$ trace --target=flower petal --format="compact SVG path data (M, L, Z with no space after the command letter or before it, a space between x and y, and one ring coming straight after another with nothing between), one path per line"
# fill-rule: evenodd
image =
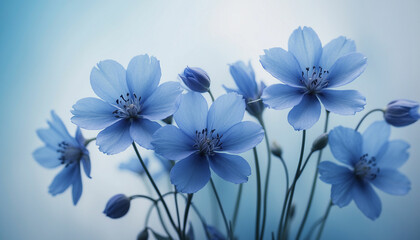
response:
M186 134L192 138L195 138L196 131L200 131L206 128L208 107L207 102L201 94L194 92L190 92L185 94L180 97L179 109L175 112L174 117L176 123L181 130Z
M360 133L352 129L339 126L330 131L328 138L329 140L329 145L332 153L335 158L339 161L350 166L354 166L359 158L363 155L362 150L363 139Z
M130 133L132 139L141 146L147 149L153 149L153 145L151 143L153 134L160 128L161 128L161 125L155 122L151 121L147 119L136 119L131 122Z
M246 160L241 157L236 155L232 155L221 153L217 153L213 156L211 156L209 160L211 169L220 177L225 180L236 184L248 182L248 178L251 174L251 168Z
M333 184L331 188L331 199L334 204L340 207L340 208L348 205L351 201L353 196L352 195L352 190L355 182L355 178L352 178L345 182L338 184Z
M116 154L121 152L128 148L133 141L133 140L130 134L130 124L129 120L121 120L106 128L100 132L97 136L96 143L99 147L100 151L106 154Z
M87 177L91 178L90 174L91 172L91 163L89 155L85 155L81 158L82 166L83 164L84 171Z
M85 147L85 139L82 134L80 127L78 127L76 128L75 137L76 141L78 142L80 147L84 149Z
M319 64L323 69L328 70L329 70L332 65L334 64L337 59L348 54L356 51L356 46L353 40L341 36L335 39L334 39L324 46L322 51L322 55Z
M342 166L340 166L332 162L326 161L322 161L318 166L319 171L320 175L320 180L321 180L326 183L331 184L341 184L349 181L354 178L354 175L351 170L346 167Z
M345 85L351 82L361 75L364 71L367 65L367 58L363 54L359 53L351 53L338 59L333 65L330 69L327 79L329 83L327 88L337 87Z
M302 89L282 84L274 84L264 89L263 93L261 97L263 100L264 104L268 105L268 107L278 110L281 110L287 108L293 107L300 103L304 95Z
M242 96L234 93L228 93L217 98L212 105L209 110L207 118L207 128L210 130L216 129L216 133L223 134L231 127L242 120L245 112L245 103Z
M49 187L49 193L54 196L63 192L71 185L78 167L78 164L71 164L63 168L56 176L53 180Z
M390 134L390 126L384 121L377 121L372 124L367 128L363 134L363 153L365 154L366 153L370 155L368 156L373 156L377 157L380 153L380 149L386 144L387 144Z
M61 154L56 151L56 150L49 147L42 147L37 149L33 152L33 156L38 163L42 166L46 168L53 168L58 167L62 163L58 160Z
M325 108L327 110L334 113L344 115L353 115L357 112L361 112L366 104L366 98L357 91L353 90L325 90L318 94L317 95L321 101Z
M127 83L130 90L132 94L135 94L145 100L154 92L158 85L161 77L161 70L159 61L154 57L150 57L146 54L147 55L140 55L132 58L127 68Z
M381 168L380 171L375 179L370 182L376 187L389 194L396 195L405 195L410 191L411 187L411 183L409 179L404 175L397 170L393 169Z
M409 157L409 153L407 151L410 147L410 145L406 142L402 140L393 140L384 145L383 147L379 152L379 153L377 157L377 163L380 168L392 168L396 169L400 167L407 161Z
M382 205L380 200L377 194L374 190L370 185L369 183L361 181L355 181L353 188L353 198L358 208L361 210L363 214L372 220L374 220L379 217L380 213L381 213Z
M298 62L292 53L288 52L281 48L271 48L264 51L265 55L260 55L260 62L265 70L271 74L271 75L279 80L283 83L291 86L298 87L302 86L300 81L301 75L302 70L301 70Z
M181 160L189 156L197 150L193 148L194 143L193 139L192 139L181 130L172 125L167 125L157 130L153 136L152 144L156 153L165 157L172 160Z
M319 101L315 95L304 95L300 103L292 108L288 115L288 122L293 126L295 130L303 130L311 128L319 119L321 111L321 107Z
M254 99L258 97L258 87L255 78L255 74L250 62L247 67L243 61L239 61L229 66L230 73L239 89L242 92L246 98L250 98Z
M75 173L73 178L72 193L73 204L76 205L78 202L82 194L83 186L82 187L82 182L80 170L80 166L77 164L75 165L78 165L77 170L75 170Z
M114 123L119 120L113 113L116 109L115 107L99 99L95 98L84 98L77 101L73 107L72 114L74 115L71 119L72 122L78 126L90 130L98 130L106 128Z
M172 169L170 175L171 182L175 185L178 191L184 193L194 193L201 189L206 185L209 180L211 175L208 160L198 154L194 154L187 157L187 158L176 163Z
M114 104L117 99L121 96L119 95L129 93L126 81L126 72L123 66L121 66L118 62L111 60L106 60L98 63L97 66L92 69L90 77L90 81L93 91L102 99L111 104Z
M222 147L222 151L233 153L241 153L247 151L251 149L257 145L263 140L264 136L264 132L260 124L248 121L244 121L236 124L225 132L221 139Z
M313 29L308 27L303 27L303 29L300 27L294 31L291 35L288 42L288 49L296 58L299 63L301 71L306 71L305 68L312 68L313 66L317 67L320 58L322 53L322 47L321 42L319 38Z

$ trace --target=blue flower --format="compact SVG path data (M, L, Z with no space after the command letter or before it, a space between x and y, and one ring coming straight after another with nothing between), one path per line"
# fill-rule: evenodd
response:
M101 99L93 98L85 98L78 101L73 107L72 114L73 112L72 122L83 128L91 130L97 130L104 129L98 134L96 142L99 147L99 150L107 154L115 154L123 151L134 141L144 148L149 149L153 148L150 142L153 134L157 129L161 127L155 120L160 120L169 116L175 112L176 108L176 100L182 91L179 83L173 82L165 82L158 87L161 75L161 71L159 62L156 58L145 55L141 55L133 58L130 62L126 71L119 63L112 60L107 60L99 62L97 66L92 69L90 78L92 89Z
M130 206L130 203L131 199L123 194L118 194L109 199L103 212L105 215L113 219L120 218L126 215L129 210Z
M223 152L236 154L244 152L252 148L262 141L264 134L261 126L253 122L242 122L245 110L245 103L240 95L229 93L217 98L208 111L207 101L198 93L191 92L181 96L179 110L173 115L178 127L170 125L162 127L154 134L152 143L157 153L167 158L177 161L170 174L171 182L177 187L178 191L185 193L194 193L204 187L211 177L210 168L223 179L235 183L242 183L247 181L251 171L250 167L246 160L239 156L228 154Z
M127 170L132 172L141 176L142 175L146 172L140 163L137 157L133 157L127 162L122 163L119 165L119 169L123 170ZM146 166L146 168L149 164L149 160L148 158L144 158L144 162Z
M61 119L56 115L54 111L51 111L52 121L48 121L49 128L36 130L38 137L47 145L39 148L34 151L33 156L39 164L46 168L55 168L61 165L65 167L57 175L49 187L49 193L54 196L63 192L72 185L72 192L73 204L76 205L80 198L82 193L82 184L80 164L82 164L86 175L90 178L91 166L89 155L89 153L85 146L85 140L79 128L77 128L75 137L72 137L67 130Z
M212 226L208 225L206 225L206 230L208 235L207 238L209 240L224 240L226 239L224 235L216 228Z
M332 90L331 88L343 86L355 80L366 68L367 60L362 53L357 53L354 42L344 37L337 37L322 48L321 43L317 35L311 28L306 27L302 28L298 27L290 36L288 44L288 51L281 48L272 48L265 51L265 55L260 56L260 61L265 70L283 83L270 86L265 89L262 96L264 103L270 107L279 110L293 107L288 116L288 120L295 130L303 130L311 127L319 120L321 109L320 100L327 111L343 115L351 115L364 109L365 99L360 93L354 90Z
M400 100L396 100L389 103L384 113L384 117L386 122L396 127L401 127L409 125L417 121L420 117L420 115L418 111L419 107L419 103L409 100L402 99Z
M206 72L202 69L197 67L186 67L183 73L178 75L179 76L187 87L191 90L197 92L204 93L202 92L207 92L209 91L210 83L210 78Z
M250 63L246 66L242 60L230 65L230 72L239 90L229 88L225 86L223 86L227 92L235 92L243 96L247 104L250 101L256 100L261 98L262 93L266 86L263 82L260 82L260 85L257 84L254 71ZM250 114L256 117L260 117L264 109L264 104L260 101L252 103L246 105L246 109Z
M332 130L329 135L329 144L332 153L337 160L347 165L347 167L340 166L332 162L326 161L319 164L320 179L328 184L332 184L331 193L332 202L339 207L344 207L354 200L358 208L369 218L373 220L379 217L382 208L380 199L371 185L389 194L396 195L404 195L408 193L411 185L409 179L397 170L406 162L409 156L407 152L409 144L401 140L396 140L388 141L390 133L390 126L383 121L372 123L362 135L358 132L348 128L341 127L337 127Z

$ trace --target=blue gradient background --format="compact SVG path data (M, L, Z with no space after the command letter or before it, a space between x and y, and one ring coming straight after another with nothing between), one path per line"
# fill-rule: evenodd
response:
M2 140L0 146L0 239L133 239L142 228L147 207L146 202L140 200L133 202L130 213L119 221L106 218L102 213L106 201L114 194L122 192L128 194L142 193L146 189L143 183L133 175L118 171L117 165L132 155L132 148L117 156L102 155L93 144L89 147L92 158L92 179L83 178L84 192L77 207L73 207L69 191L52 198L46 190L57 171L44 169L35 162L30 154L42 144L35 134L36 128L45 127L51 109L55 109L71 130L76 128L70 124L70 108L78 99L94 95L89 82L90 69L100 60L114 59L126 66L131 57L145 52L155 56L161 61L162 81L177 80L177 75L186 65L203 67L211 75L214 95L223 94L222 84L233 86L227 64L239 60L251 60L258 78L269 84L277 82L259 65L258 58L264 49L276 46L286 47L289 35L298 25L314 27L324 44L341 34L355 40L359 51L368 57L369 65L365 73L345 88L358 89L367 97L366 109L382 107L391 100L403 97L419 101L420 31L420 1L225 1L137 1L120 3L108 1L0 1L0 48L1 110L0 129ZM397 197L379 193L383 203L382 217L373 222L363 216L353 203L344 209L333 208L324 233L324 239L420 239L419 221L420 180L419 167L420 124L392 131L392 138L402 138L411 143L411 158L401 170L412 180L412 190L406 197ZM284 149L284 156L292 172L296 165L300 136L286 121L287 111L269 111L265 113L270 138L279 142ZM255 195L255 174L245 188L238 229L240 239L250 239L253 234ZM274 160L269 205L268 232L274 230L278 223L278 215L284 190L284 176L278 161ZM314 167L314 158L300 183L296 197L298 218L302 216ZM324 212L329 196L329 186L320 182L309 221L316 219ZM210 208L214 202L205 188L193 199L210 221L215 218ZM229 217L237 187L217 180ZM349 117L331 115L331 127L340 124L353 128L362 114ZM319 123L309 131L309 143L322 131L323 114ZM95 137L95 131L83 131L87 137ZM378 114L369 118L366 123L382 118ZM163 189L168 187L163 178L159 183ZM251 153L245 153L245 157L252 163ZM332 159L329 150L324 155L326 159ZM154 215L151 226L158 225ZM264 160L263 143L259 148ZM203 231L197 223L195 232ZM152 153L141 150L146 156ZM223 226L219 220L219 226L223 231Z

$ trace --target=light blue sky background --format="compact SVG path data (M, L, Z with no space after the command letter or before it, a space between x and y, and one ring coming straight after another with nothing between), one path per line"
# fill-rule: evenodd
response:
M70 108L78 99L94 95L89 83L90 70L99 60L114 59L126 66L132 56L147 53L155 56L161 61L162 81L174 81L186 65L199 66L207 70L212 79L212 88L216 96L223 93L222 84L233 86L227 64L239 60L251 60L258 78L269 84L277 82L259 65L258 59L264 49L277 46L286 47L289 35L298 26L312 26L324 44L341 34L355 40L359 51L368 56L368 68L360 78L344 88L358 89L367 97L366 109L381 107L393 99L406 98L419 101L420 31L420 1L410 1L229 1L204 1L0 1L0 91L1 109L0 130L2 138L0 146L0 239L133 239L142 228L147 205L143 200L135 201L129 214L120 220L107 219L102 213L106 201L115 193L135 194L147 191L141 181L134 176L117 170L117 165L132 154L131 148L121 155L109 156L101 154L94 145L89 146L92 158L92 179L83 178L84 192L77 207L72 206L70 192L52 198L47 192L47 188L57 171L42 168L31 157L33 150L42 145L35 133L36 128L45 127L51 109L55 109L71 130L76 128L70 124ZM373 222L362 215L353 203L343 209L333 209L325 230L324 239L419 239L420 162L420 125L416 124L406 128L392 130L392 138L402 138L411 143L411 158L402 170L412 181L412 191L406 197L396 197L380 193L383 203L382 217ZM270 138L279 142L284 149L284 155L293 173L301 136L286 122L287 111L269 111L265 113ZM268 227L270 231L275 229L284 188L284 178L279 162L274 161ZM247 185L239 225L239 235L245 239L253 234L255 195L254 174ZM302 215L314 166L310 163L307 174L298 185L297 202L297 218ZM316 195L317 199L309 220L313 221L323 213L329 198L329 187L321 182ZM236 186L217 181L230 217ZM212 215L209 208L214 200L208 198L208 190L202 190L194 199L210 220ZM331 126L342 124L353 128L362 114L352 117L331 116ZM310 141L321 132L323 115L319 123L308 132ZM88 138L96 135L94 131L83 131ZM250 152L243 155L253 166ZM381 118L379 114L368 119L367 123ZM328 149L324 159L332 159ZM159 184L166 188L165 178ZM142 150L145 156L152 154Z

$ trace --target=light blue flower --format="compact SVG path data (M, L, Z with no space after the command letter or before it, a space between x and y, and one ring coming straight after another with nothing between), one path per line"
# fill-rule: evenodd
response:
M262 93L266 86L262 81L258 86L255 78L255 74L250 62L247 67L243 61L238 61L231 65L229 69L232 76L238 88L237 90L233 89L223 86L227 92L235 92L243 96L247 104L250 101L256 100L261 98ZM246 105L246 110L252 115L256 117L260 117L264 109L264 104L260 100L256 102L252 103Z
M386 122L396 127L401 127L409 125L416 122L420 118L419 109L419 103L411 100L399 99L401 100L396 100L389 103L384 113L384 117Z
M128 197L123 194L118 194L109 199L103 212L105 215L111 218L115 219L120 218L124 216L128 213L130 206L131 198Z
M246 160L239 156L228 154L223 152L236 154L244 152L252 148L262 141L264 134L261 126L253 122L242 121L245 110L245 103L240 95L229 93L218 98L209 109L206 101L202 95L198 93L191 92L181 97L179 108L173 116L178 127L170 125L161 128L154 134L152 143L157 153L167 158L177 161L170 174L171 182L177 187L178 191L185 193L193 193L204 187L211 177L210 168L223 179L235 183L241 183L246 182L252 170Z
M329 161L321 162L319 166L320 179L328 184L332 184L331 193L332 202L339 207L344 207L354 200L358 208L369 218L373 220L379 217L382 207L380 199L371 185L389 194L396 195L404 195L408 193L411 185L409 179L397 170L406 162L409 156L407 151L409 144L401 140L396 140L388 141L390 133L390 126L383 121L372 123L362 135L353 129L341 127L337 127L332 130L329 135L329 143L331 151L336 159L347 166L341 166Z
M283 83L270 86L265 89L262 96L264 103L270 107L279 110L293 107L288 116L288 120L295 130L302 130L310 128L318 121L321 111L320 100L327 111L343 115L351 115L364 109L365 99L360 93L354 90L334 90L330 89L345 85L356 79L366 68L367 60L363 54L356 52L355 43L351 40L341 37L334 39L322 48L320 40L312 28L304 27L303 29L299 27L290 36L288 44L288 51L281 48L273 48L266 50L264 55L260 56L260 61L265 70Z
M178 75L184 83L190 90L202 93L207 92L209 91L210 83L211 82L210 78L206 72L202 69L197 67L186 67L183 73Z
M33 156L39 164L46 168L55 168L59 166L65 166L55 178L49 187L49 193L54 196L63 192L72 185L72 192L73 204L76 205L80 198L82 193L82 184L80 164L82 164L86 175L90 178L91 166L89 155L89 153L85 146L85 140L79 128L77 128L75 137L72 137L67 130L61 119L56 115L54 111L51 111L52 121L48 121L49 128L36 130L38 137L47 145L39 148L34 151Z
M78 101L73 107L72 114L73 112L72 122L83 128L91 130L97 130L104 129L98 134L96 142L99 147L99 150L107 154L115 154L123 151L134 141L144 148L149 149L153 148L150 142L153 134L157 129L161 127L158 123L153 121L164 119L174 113L176 109L176 100L182 91L179 83L173 82L165 82L158 87L161 75L161 71L159 61L154 57L150 57L147 55L141 55L133 58L130 62L126 71L119 63L112 60L107 60L99 62L97 66L92 69L90 78L92 89L101 99L93 98L85 98Z
M131 157L128 162L124 162L119 165L119 169L124 170L130 171L136 174L141 176L146 173L144 169L140 163L137 157ZM144 158L144 162L146 166L147 168L149 164L149 158Z

